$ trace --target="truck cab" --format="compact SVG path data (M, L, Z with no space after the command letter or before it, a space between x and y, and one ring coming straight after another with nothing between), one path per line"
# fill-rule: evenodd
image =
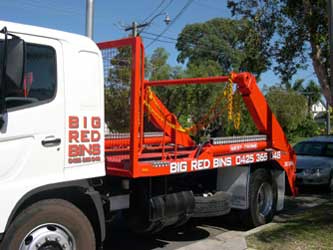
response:
M41 192L50 189L54 190L54 186L75 185L73 181L96 177L105 176L104 153L104 112L103 69L101 57L101 53L96 44L86 37L53 30L6 22L0 22L0 28L6 27L9 33L18 36L25 41L26 57L24 71L23 88L19 89L4 82L2 84L6 86L4 95L6 107L3 117L4 121L0 131L0 152L1 156L0 171L0 192L1 200L0 233L5 231L14 215L24 202ZM87 152L82 160L80 156ZM1 39L5 39L3 33Z

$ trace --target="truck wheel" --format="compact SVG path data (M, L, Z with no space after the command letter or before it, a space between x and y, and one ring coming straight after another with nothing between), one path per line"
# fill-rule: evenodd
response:
M245 223L250 227L256 227L267 223L272 220L276 210L277 194L277 188L268 172L264 169L258 169L252 173L250 178L249 195L249 209L245 213Z
M2 250L14 249L23 250L60 250L64 249L69 250L91 250L96 249L94 232L90 223L86 216L76 207L67 201L59 199L51 199L38 202L23 210L15 219L9 227L5 235L0 248Z

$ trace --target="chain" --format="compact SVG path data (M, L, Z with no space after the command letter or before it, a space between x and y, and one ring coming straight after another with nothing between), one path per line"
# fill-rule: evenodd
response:
M147 87L146 100L144 100L144 104L147 108L148 118L150 121L152 113L155 117L165 123L170 127L180 132L186 133L194 135L203 128L211 123L212 120L217 118L221 114L223 110L219 112L216 112L217 107L221 104L222 100L221 96L218 96L214 104L210 109L210 111L195 124L187 128L184 128L169 121L165 118L164 113L160 108L158 103L155 99L152 91L150 87ZM233 86L232 77L230 76L227 84L221 95L227 99L227 103L228 121L233 121L234 127L235 129L239 129L240 125L241 115L241 94L237 91L233 95ZM150 102L153 102L157 108L157 111L151 107Z
M228 82L224 92L224 96L227 100L228 121L232 121L233 117L233 84L231 76L230 76L228 80Z
M234 128L237 130L239 130L241 121L241 95L238 90L234 94L234 115L233 120Z
M144 104L147 108L148 112L148 118L149 116L150 117L152 113L153 113L155 117L162 121L162 122L167 124L170 127L180 132L186 133L188 131L182 127L172 123L169 121L162 115L163 113L155 99L153 98L153 94L151 89L149 88L147 88L148 96L148 103L145 99ZM158 112L151 107L150 102L151 101L153 101L158 109Z

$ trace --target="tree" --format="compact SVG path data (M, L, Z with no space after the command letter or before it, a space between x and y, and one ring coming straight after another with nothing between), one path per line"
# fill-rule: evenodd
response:
M285 89L287 91L294 91L306 97L307 99L308 115L311 111L311 107L320 100L321 96L321 90L317 83L312 80L311 80L307 83L306 87L302 86L304 85L304 79L297 79L293 84L286 82L285 84L281 84L281 89Z
M188 62L188 65L200 65L203 61L208 60L220 66L220 74L226 74L232 71L250 71L258 76L265 71L270 64L269 56L264 49L260 48L261 44L256 42L260 37L256 34L252 23L246 20L236 20L216 18L203 23L198 23L185 26L185 27L178 37L176 47L180 52L177 59L180 63Z
M173 70L172 68L167 62L169 55L165 49L163 48L156 48L148 61L149 65L149 76L150 80L155 80L168 79L172 78L172 74Z
M307 60L311 60L323 94L330 105L333 106L333 86L330 86L329 52L328 31L327 0L228 0L228 6L231 10L233 15L244 18L254 24L256 31L259 36L259 43L262 44L260 48L264 49L264 53L270 53L272 56L270 61L277 64L273 69L280 75L283 82L288 82L299 69L305 69Z
M266 95L267 100L271 109L275 115L277 119L289 138L293 137L296 132L297 135L297 130L307 118L306 98L302 95L292 90L288 91L282 89L277 87L271 87Z
M226 117L221 111L226 101L219 100L223 97L224 84L213 84L211 85L186 85L172 86L154 87L153 89L158 96L170 111L176 115L181 124L185 127L189 127L194 124L205 122L204 126L201 126L202 129L195 134L195 138L199 139L202 135L206 135L216 129L225 130L226 121L227 121ZM203 60L199 63L192 63L188 64L186 69L183 69L178 66L172 67L167 63L169 54L162 48L157 48L148 60L149 70L149 79L154 80L184 78L203 77L216 76L221 74L221 67L217 62L210 60ZM206 119L206 115L215 115L208 112L221 112L217 119ZM213 108L217 101L219 105Z
M110 62L110 67L108 76L105 82L105 119L107 124L111 131L116 132L128 132L130 125L130 89L131 67L131 51L130 47L118 48L116 54L109 58Z

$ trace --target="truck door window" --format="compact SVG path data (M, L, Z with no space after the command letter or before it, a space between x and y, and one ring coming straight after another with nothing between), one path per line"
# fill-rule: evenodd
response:
M27 44L27 55L24 80L23 89L19 89L7 83L6 100L6 104L8 111L39 105L50 101L54 98L56 90L56 55L54 49L48 46L31 44Z

